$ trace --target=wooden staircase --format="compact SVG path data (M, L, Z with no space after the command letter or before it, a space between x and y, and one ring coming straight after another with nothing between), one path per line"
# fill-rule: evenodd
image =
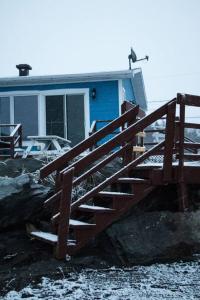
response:
M171 183L176 183L179 190L180 209L185 209L187 204L187 195L186 191L187 179L184 175L184 147L195 149L199 147L190 144L184 145L184 140L185 116L183 113L183 106L190 105L200 106L200 97L195 96L178 94L177 97L149 115L145 116L138 120L139 106L134 106L130 107L130 103L127 104L129 110L124 112L121 116L90 136L89 138L77 145L69 151L46 166L41 169L40 174L41 180L53 172L56 172L56 191L54 195L45 202L45 207L51 206L54 213L51 219L52 225L52 232L32 231L30 236L54 245L56 259L62 259L69 255L75 254L98 234L129 211L136 204L143 199L159 185L165 185ZM138 146L138 139L141 135L139 134L156 121L166 116L165 139L152 147L145 152L139 155L135 155L134 148ZM75 187L86 181L96 172L100 170L117 157L121 159L121 167L113 174L94 187L76 200L72 200L72 192ZM155 155L161 155L163 159L161 164L157 166L151 165L144 170L140 169L140 165L146 162L146 160ZM96 148L94 147L98 141L120 128L121 129L119 133L105 143ZM180 117L177 122L176 113L177 103L180 105ZM80 157L79 155L89 149L95 149ZM177 166L173 166L174 155L178 157L176 160ZM200 129L200 125L195 124L196 128Z

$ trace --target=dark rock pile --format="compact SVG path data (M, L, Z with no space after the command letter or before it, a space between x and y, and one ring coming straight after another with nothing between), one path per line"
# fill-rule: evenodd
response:
M45 162L36 159L8 160L0 163L0 278L0 284L4 285L5 281L11 280L14 272L17 278L19 273L26 283L27 266L30 274L37 276L46 275L45 270L47 263L52 260L52 268L48 268L48 276L55 268L55 263L58 267L63 264L92 267L97 260L97 265L101 265L101 261L105 261L111 264L147 264L155 262L175 260L186 257L192 258L193 253L200 253L200 212L199 208L200 198L200 190L198 186L191 187L190 196L191 210L183 213L177 212L177 195L175 186L167 186L159 190L133 208L131 212L113 224L93 241L76 257L71 259L71 263L57 262L52 258L52 247L29 237L26 230L28 223L44 229L50 219L50 212L43 209L43 202L52 194L54 178L53 177L43 183L39 183L39 170ZM110 164L73 192L74 199L115 172L120 166L121 162L117 159L114 163Z
M43 185L38 183L39 169L42 167L43 163L42 161L35 159L22 159L14 160L10 159L0 163L0 227L0 231L13 227L24 226L27 222L31 222L39 218L43 212L43 204L44 200L48 197L51 192L51 187Z

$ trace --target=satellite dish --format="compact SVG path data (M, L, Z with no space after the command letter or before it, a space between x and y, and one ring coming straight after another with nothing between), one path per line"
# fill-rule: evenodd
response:
M134 51L132 47L131 48L131 54L130 54L132 62L135 63L137 61L137 57L135 52Z
M131 71L131 60L133 64L134 63L138 61L145 60L146 58L147 62L149 60L149 56L145 56L145 58L139 59L137 59L136 53L134 51L132 47L131 48L131 52L128 57L129 61L129 68Z

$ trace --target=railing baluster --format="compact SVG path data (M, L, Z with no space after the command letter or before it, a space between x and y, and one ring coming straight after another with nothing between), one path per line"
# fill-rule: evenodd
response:
M173 153L175 134L175 126L176 106L176 102L169 104L168 109L166 123L165 145L164 151L163 176L163 180L166 182L170 182L172 179L172 169Z
M180 114L179 133L179 159L178 176L179 180L178 189L179 209L180 211L184 211L188 206L188 199L186 185L184 181L184 138L185 118L185 100L186 96L181 94L178 94L178 102L180 105Z

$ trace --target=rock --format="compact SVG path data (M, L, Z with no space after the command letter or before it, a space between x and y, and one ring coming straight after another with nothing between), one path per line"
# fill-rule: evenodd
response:
M2 176L15 177L20 175L23 173L31 173L36 171L40 169L44 164L45 163L41 160L33 158L28 158L24 159L8 159L4 161L0 162L0 176Z
M30 177L26 174L20 176L15 178L1 177L0 178L0 200L1 200L12 195L12 194L16 194L20 192L28 185L29 185Z
M4 177L0 177L0 230L7 228L11 226L17 226L23 224L28 221L32 221L34 217L36 217L43 212L43 202L48 196L50 192L50 187L46 187L40 184L37 184L32 181L30 174L24 174L14 178Z
M171 260L191 255L194 250L200 250L200 211L183 213L179 212L172 212L165 211L161 212L148 212L137 214L133 214L113 224L106 230L106 234L112 246L111 252L118 260L118 262L129 264L146 264L154 262ZM102 246L105 251L109 247L106 243L106 247Z

